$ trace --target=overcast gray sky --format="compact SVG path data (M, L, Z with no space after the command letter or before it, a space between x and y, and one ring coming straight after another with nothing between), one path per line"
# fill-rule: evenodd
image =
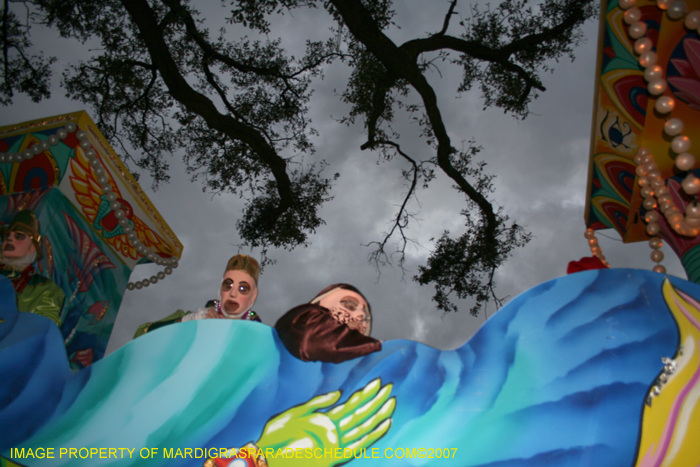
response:
M337 96L345 84L348 69L334 64L318 84L310 107L314 127L319 130L315 155L305 157L305 163L323 159L330 163L327 174L342 174L332 190L334 200L324 205L320 214L326 222L311 239L309 247L270 253L277 263L267 268L259 280L260 295L254 308L270 326L287 310L312 298L321 289L332 282L347 282L358 286L368 298L374 311L373 335L381 340L412 339L444 350L458 347L474 333L486 318L469 316L467 302L460 313L443 314L435 309L432 286L420 286L411 280L419 265L424 263L432 246L430 239L439 237L445 228L458 235L463 225L458 211L464 206L463 198L444 177L438 176L428 191L420 191L411 211L420 212L407 233L421 245L409 248L406 278L398 268L382 268L381 275L366 261L370 250L362 245L381 238L405 192L399 160L377 164L377 154L359 150L364 138L361 125L349 127L336 122L348 109ZM542 76L547 90L531 106L532 115L522 122L493 109L484 111L478 90L456 98L459 70L445 66L428 77L435 89L454 145L474 137L491 172L497 174L495 200L509 216L531 231L534 238L497 272L498 296L512 297L542 282L565 274L567 262L590 254L584 237L584 209L595 74L597 21L585 25L586 42L576 50L576 60L554 63L555 73ZM201 183L191 183L176 153L172 159L171 182L153 193L147 176L140 177L143 188L185 247L179 268L164 281L141 291L126 291L107 352L126 344L140 324L164 317L179 308L194 310L216 296L226 259L239 252L235 225L243 206L237 196L203 194ZM84 104L66 99L57 82L63 67L87 53L85 48L45 33L35 38L35 46L59 58L52 99L36 105L21 97L0 116L0 126L85 109ZM398 42L421 33L439 31L448 1L410 0L397 3L396 27L389 34ZM325 11L300 10L282 19L272 33L281 35L285 49L298 50L309 33L324 36L328 24ZM622 245L616 232L608 229L597 236L612 267L652 268L647 243ZM404 125L402 144L415 152L428 147L417 138L418 129ZM664 245L665 264L670 274L686 277L672 251ZM131 280L146 278L160 269L152 265L136 267ZM468 13L468 3L460 0L457 10L465 17ZM257 251L240 250L257 257ZM457 22L449 32L457 34ZM487 314L496 312L491 304Z

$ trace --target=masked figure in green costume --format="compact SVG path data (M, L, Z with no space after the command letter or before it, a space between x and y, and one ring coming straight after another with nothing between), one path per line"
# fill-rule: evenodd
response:
M60 316L65 296L63 290L51 280L41 275L36 273L32 264L42 258L40 227L39 221L31 210L22 210L16 214L3 234L2 249L2 256L0 264L0 273L9 279L13 285L17 300L17 307L20 312L29 312L47 317L60 326Z

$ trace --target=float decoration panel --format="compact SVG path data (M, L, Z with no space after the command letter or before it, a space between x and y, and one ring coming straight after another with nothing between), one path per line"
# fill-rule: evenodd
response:
M182 250L181 244L84 111L0 128L0 222L9 223L17 212L23 209L32 209L40 220L44 257L35 268L43 275L52 279L64 292L66 297L61 315L61 330L72 368L82 368L103 357L131 273L136 264L150 261L132 247L115 216L103 187L108 186L125 213L128 224L147 248L164 258L180 257ZM90 165L87 151L94 151L94 158L99 164ZM94 173L99 166L104 172Z
M639 55L634 50L635 39L629 37L629 26L623 21L624 11L618 5L618 0L602 1L591 139L585 220L587 226L596 230L614 227L625 242L648 240L640 209L643 200L636 179L634 157L641 146L649 148L664 179L668 180L680 174L674 166L675 153L670 148L670 137L664 134L663 129L668 116L656 112L654 107L658 97L649 93L643 69L638 62ZM659 8L656 1L637 0L634 5L641 11L641 20L647 27L646 37L651 40L668 85L663 95L673 97L676 104L671 116L684 122L683 134L689 136L692 141L700 141L700 36L697 31L685 29L683 19L671 20L665 10ZM686 0L688 12L700 9L700 0Z
M0 195L39 191L55 188L61 191L83 217L127 266L133 269L135 264L149 262L130 245L111 209L102 186L109 184L139 240L152 251L164 258L181 257L182 245L123 163L109 145L87 113L82 111L64 115L12 125L0 128L0 153L4 153L7 159L0 161ZM104 167L105 174L96 174L86 155L87 150L96 151L95 164ZM54 136L70 122L78 126L61 139ZM35 152L32 158L22 157L25 151ZM80 131L87 133L83 139L77 137ZM11 155L15 156L11 162L6 161ZM33 146L41 146L38 151Z
M1 306L0 316L0 374L7 376L0 385L0 454L5 465L48 466L251 466L250 459L222 459L245 445L263 451L269 466L374 466L591 467L652 466L697 467L700 463L700 402L700 285L642 270L608 269L577 273L544 283L518 296L492 317L471 339L457 349L441 351L415 342L403 340L385 342L381 351L340 364L303 362L289 354L273 329L261 323L226 320L193 321L164 327L137 339L86 369L72 374L61 352L61 336L47 319ZM0 296L13 293L6 281L0 281ZM54 458L39 458L46 448L53 448Z
M41 224L44 257L35 266L38 273L53 280L64 292L65 298L61 314L61 329L67 354L73 368L82 368L101 358L104 354L127 285L131 270L112 249L106 247L103 240L81 216L74 205L56 188L39 191L32 191L0 197L1 220L7 224L20 208L34 210Z

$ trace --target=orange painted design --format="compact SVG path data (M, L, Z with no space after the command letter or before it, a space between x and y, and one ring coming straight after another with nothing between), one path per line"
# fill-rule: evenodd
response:
M76 148L76 157L72 158L70 162L71 171L70 182L75 194L75 198L83 213L91 224L95 221L101 201L101 196L104 194L91 169L89 163L82 150ZM134 224L134 230L143 244L151 250L161 252L165 258L174 255L170 247L163 239L135 215L130 219ZM103 239L123 256L132 259L137 260L141 257L129 242L125 234ZM113 191L118 197L122 197L120 191L107 167L103 165Z

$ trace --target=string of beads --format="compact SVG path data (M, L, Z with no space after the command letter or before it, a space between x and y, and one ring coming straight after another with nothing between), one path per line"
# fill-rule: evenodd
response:
M652 155L648 148L640 148L634 158L640 191L646 213L644 218L647 223L646 232L650 235L649 246L653 250L650 256L655 265L653 270L662 273L667 271L660 263L664 257L660 249L663 243L658 236L661 230L659 214L656 209L661 212L670 227L679 235L687 237L697 237L700 233L700 207L697 202L697 195L700 191L700 181L691 171L695 164L695 157L690 153L691 141L687 135L682 134L685 126L682 120L670 116L677 103L672 96L663 95L668 87L663 68L657 64L658 58L651 40L647 36L647 23L641 20L642 14L641 10L635 6L636 0L619 0L618 5L624 11L623 20L629 27L627 32L634 41L634 49L641 67L645 69L644 78L647 82L647 90L653 96L657 96L654 108L658 113L667 116L663 132L671 138L671 149L676 154L675 165L680 171L687 173L681 184L683 191L694 198L683 211L676 205ZM700 11L697 10L687 13L687 4L682 0L657 0L657 6L666 13L671 20L679 20L684 18L684 25L688 30L700 32Z
M160 266L165 266L163 270L152 276L136 282L128 282L127 290L140 289L156 283L172 273L179 265L177 258L164 258L149 249L138 237L124 211L116 193L114 192L105 168L89 140L88 132L79 129L74 122L67 122L64 127L57 129L55 134L49 135L47 139L33 145L20 153L8 153L0 152L0 163L20 163L31 159L35 156L48 150L73 133L79 141L79 145L86 157L98 183L122 229L129 244L141 255Z

